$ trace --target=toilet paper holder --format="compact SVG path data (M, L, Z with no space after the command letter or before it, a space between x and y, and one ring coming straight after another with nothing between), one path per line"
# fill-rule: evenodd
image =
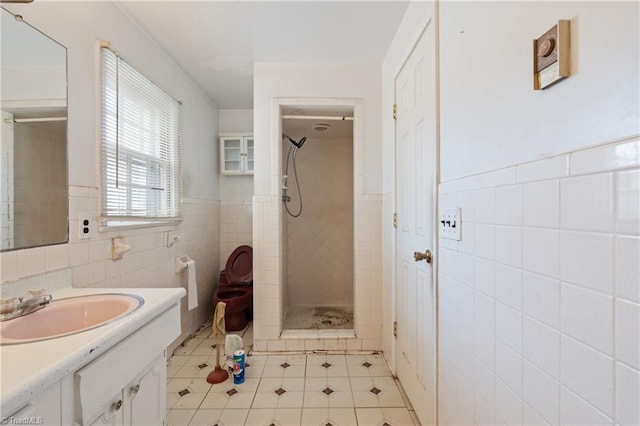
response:
M177 257L175 260L175 273L179 273L185 270L188 266L187 262L191 261L190 257L186 255L185 256Z

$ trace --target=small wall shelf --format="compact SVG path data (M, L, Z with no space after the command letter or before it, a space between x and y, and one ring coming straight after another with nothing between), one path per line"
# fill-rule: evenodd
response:
M220 170L221 174L232 175L253 175L254 171L254 139L252 134L219 134L220 146L220 157L221 165Z

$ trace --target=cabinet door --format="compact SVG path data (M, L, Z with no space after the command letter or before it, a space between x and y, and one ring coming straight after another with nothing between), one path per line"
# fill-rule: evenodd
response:
M126 425L149 425L151 426L162 425L165 419L166 395L166 363L164 353L162 353L133 381L124 389L125 396L127 400L124 413Z
M242 137L220 137L221 154L221 172L227 174L241 174L244 172L243 167L243 158L244 158L242 149L243 142Z
M1 419L1 424L27 424L50 425L57 425L61 424L61 392L60 383L56 383L34 397L30 400L26 406L9 416L5 419Z
M254 170L254 140L253 136L246 136L242 139L244 139L245 157L245 174L253 174Z
M123 426L123 411L125 402L122 397L122 392L119 392L111 398L111 402L101 411L95 419L88 424L94 426L101 426L105 425L116 426Z

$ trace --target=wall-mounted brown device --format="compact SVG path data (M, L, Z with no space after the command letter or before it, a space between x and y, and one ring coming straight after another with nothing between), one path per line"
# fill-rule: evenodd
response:
M551 85L564 78L569 76L570 72L570 49L569 20L559 20L557 24L533 42L533 52L534 90L541 90Z

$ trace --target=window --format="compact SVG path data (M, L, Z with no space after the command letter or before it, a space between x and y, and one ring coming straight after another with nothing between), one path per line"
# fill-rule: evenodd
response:
M101 47L102 67L102 223L107 226L121 226L162 222L179 219L181 212L181 172L180 149L181 127L181 104L151 82L108 47Z

